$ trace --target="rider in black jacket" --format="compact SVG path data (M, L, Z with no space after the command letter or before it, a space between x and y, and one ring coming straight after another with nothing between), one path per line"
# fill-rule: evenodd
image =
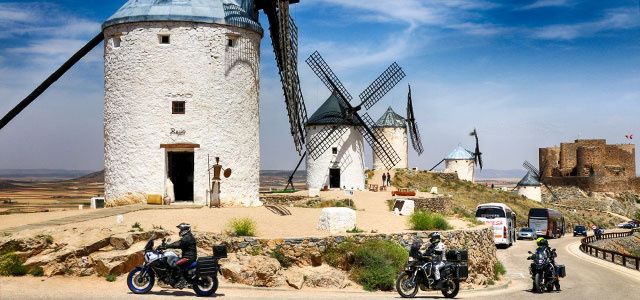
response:
M191 232L191 225L184 223L182 223L176 227L180 230L179 234L181 239L175 242L170 244L164 245L164 248L168 248L181 249L182 257L176 264L178 266L183 268L188 266L192 264L197 258L197 250L196 241L194 237Z

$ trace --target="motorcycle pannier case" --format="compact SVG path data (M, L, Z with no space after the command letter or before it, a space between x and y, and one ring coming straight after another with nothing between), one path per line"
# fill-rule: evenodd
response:
M464 280L468 278L468 264L464 263L458 263L460 264L456 264L456 278L461 279L459 280Z
M205 275L209 274L214 275L218 272L218 266L217 259L213 257L201 257L197 259L197 272L201 274Z
M218 245L213 247L213 257L219 259L223 258L227 258L227 247L223 245Z
M557 265L556 270L558 276L562 278L564 278L566 275L566 270L565 265Z
M468 261L468 251L466 250L447 250L445 254L447 261L454 262L463 262Z

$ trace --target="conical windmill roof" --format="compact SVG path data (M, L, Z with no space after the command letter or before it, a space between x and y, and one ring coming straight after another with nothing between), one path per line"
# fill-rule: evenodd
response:
M103 24L103 28L118 24L139 22L156 21L180 21L209 23L227 25L248 29L262 34L263 30L258 21L258 14L254 7L254 0L129 0L112 16Z
M541 186L541 184L534 174L530 173L532 172L527 172L527 174L518 182L517 186Z
M444 159L449 160L472 160L474 159L473 152L469 151L462 147L462 146L459 145Z
M333 93L313 114L308 120L307 125L346 125L359 126L360 124L359 120L353 115L348 115L348 106Z
M391 107L388 107L388 108L385 112L376 123L375 127L385 127L400 128L404 128L406 127L405 118L404 118L396 113Z

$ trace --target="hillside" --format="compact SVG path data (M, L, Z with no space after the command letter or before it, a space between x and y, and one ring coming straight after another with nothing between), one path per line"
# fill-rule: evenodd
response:
M454 202L454 211L461 217L470 218L474 216L477 205L484 203L495 202L507 204L517 214L517 223L519 227L527 226L528 209L536 207L547 207L557 209L564 214L567 225L567 231L571 230L572 226L578 224L595 224L605 227L613 227L624 220L607 213L595 210L585 210L576 203L572 203L577 206L558 206L552 203L539 203L520 196L515 193L489 188L484 185L458 180L454 174L434 173L423 171L398 171L393 180L393 185L402 188L414 188L427 193L432 187L438 187L439 194L452 195Z

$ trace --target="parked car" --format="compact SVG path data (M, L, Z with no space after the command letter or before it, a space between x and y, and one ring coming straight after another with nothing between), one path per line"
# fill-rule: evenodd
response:
M521 228L518 233L517 239L529 239L533 240L537 239L537 235L534 230L534 229L526 227L522 228Z
M574 225L573 235L574 237L579 235L587 237L587 230L585 226L581 225L576 225L575 227Z
M618 227L621 228L628 229L632 229L636 227L635 225L629 222L630 223L624 223L618 224Z

